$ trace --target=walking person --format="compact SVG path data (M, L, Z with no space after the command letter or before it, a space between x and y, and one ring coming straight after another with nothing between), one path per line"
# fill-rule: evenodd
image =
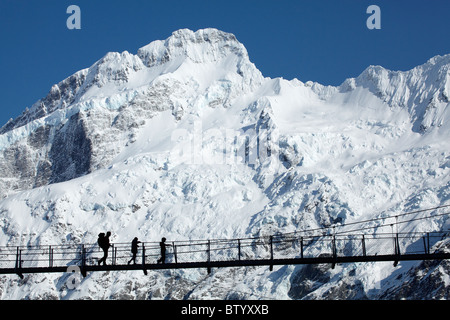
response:
M131 246L132 258L129 262L128 260L128 265L133 261L135 265L136 263L136 261L135 261L138 249L138 243L142 243L141 242L140 240L139 242L137 237L135 237L132 242Z
M104 256L98 261L98 265L100 265L103 261L103 265L106 265L106 260L108 256L108 250L110 249L108 248L112 246L109 239L111 235L111 233L109 230L106 234L102 233L99 234L98 243L100 247L103 251L104 252Z
M158 265L160 263L164 264L165 263L166 253L166 246L171 246L166 244L165 243L166 239L164 236L161 240L160 244L161 250L161 258L157 260Z

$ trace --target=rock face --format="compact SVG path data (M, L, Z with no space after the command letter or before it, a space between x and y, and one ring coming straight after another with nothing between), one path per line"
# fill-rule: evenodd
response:
M95 243L97 233L113 230L113 242L128 242L136 236L145 241L158 241L163 236L171 240L254 237L317 229L324 230L343 228L345 224L359 222L368 233L391 232L389 217L403 213L450 204L449 74L450 55L435 57L408 72L391 71L378 66L370 66L357 78L345 80L338 88L316 83L265 78L250 60L244 46L231 34L214 29L192 31L184 29L176 31L165 41L154 41L133 54L128 52L107 54L93 65L54 85L46 96L0 129L0 245L47 245L73 243ZM271 273L265 268L223 269L207 274L205 270L150 272L145 278L141 272L94 273L81 281L79 289L71 290L66 286L68 275L28 275L20 281L11 276L0 277L2 299L59 299L268 299L447 299L449 270L446 261L401 264L396 269L389 263L348 264L331 269L327 265L278 267ZM426 213L439 217L401 223L399 232L427 232L448 230L449 221L441 208ZM446 244L435 240L434 249L442 248ZM384 216L387 221L369 222Z
M55 133L48 156L51 160L51 175L49 181L46 183L53 183L66 181L89 173L91 169L90 164L92 156L92 144L87 135L85 121L81 117L80 112L71 117L65 124L63 128Z
M398 300L407 297L412 300L449 300L450 294L448 283L448 276L450 272L449 260L437 261L424 261L418 264L404 273L394 274L388 278L384 285L384 289L379 296L379 299L390 300ZM448 252L449 248L449 242L440 244L436 249L439 251Z

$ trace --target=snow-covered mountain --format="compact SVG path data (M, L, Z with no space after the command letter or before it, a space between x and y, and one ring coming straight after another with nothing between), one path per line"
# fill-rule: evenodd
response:
M244 46L231 34L214 29L192 31L184 29L174 32L166 41L154 41L136 52L109 53L89 68L80 71L50 88L49 94L0 129L0 245L82 243L95 243L98 233L111 229L114 242L128 242L136 236L145 241L157 241L163 236L171 240L245 237L297 231L355 222L450 204L450 70L450 55L437 56L410 71L390 71L378 66L369 66L358 78L346 79L340 87L325 86L317 83L264 77L251 61ZM145 276L140 271L90 273L75 290L70 290L58 274L26 275L22 281L17 276L0 276L1 299L86 299L209 299L397 299L401 298L448 299L450 267L447 261L433 263L409 262L395 267L390 263L345 264L332 269L326 266L278 266L271 272L265 267L218 269L209 274L201 270L154 271ZM402 231L435 231L449 229L449 222L444 214L441 218L400 225Z

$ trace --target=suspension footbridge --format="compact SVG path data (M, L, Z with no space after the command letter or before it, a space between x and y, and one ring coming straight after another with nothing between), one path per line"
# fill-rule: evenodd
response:
M97 263L103 256L103 252L97 244L72 244L28 246L8 246L0 247L0 274L15 274L22 278L25 273L37 273L70 272L79 270L84 277L88 272L130 270L142 270L146 275L148 270L169 269L203 268L210 272L212 268L261 266L267 266L272 270L275 265L330 264L333 269L336 264L346 263L391 261L395 266L401 261L450 259L450 249L446 249L445 243L450 244L450 231L418 232L403 232L393 231L393 223L382 225L391 228L391 232L365 232L375 227L366 227L337 231L333 228L323 228L305 231L237 239L221 239L174 241L166 241L167 247L166 260L162 263L158 263L161 253L159 242L143 242L139 244L139 250L134 261L130 263L132 256L130 243L113 243L108 252L108 257L105 265ZM435 218L450 214L450 211L431 216L414 218L407 221ZM367 223L371 221L362 221L354 224ZM396 224L401 224L398 220L396 215Z

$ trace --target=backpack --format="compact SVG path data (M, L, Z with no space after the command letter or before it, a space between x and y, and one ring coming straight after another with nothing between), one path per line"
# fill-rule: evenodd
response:
M98 236L98 241L97 241L99 246L102 248L105 246L105 233L100 233Z

